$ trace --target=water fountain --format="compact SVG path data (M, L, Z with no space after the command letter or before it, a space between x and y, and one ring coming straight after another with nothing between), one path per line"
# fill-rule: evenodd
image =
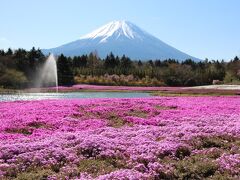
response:
M58 92L58 82L57 67L57 63L55 58L53 54L50 54L40 71L36 81L36 87L41 88L39 87L44 87L55 86L56 88L56 92Z

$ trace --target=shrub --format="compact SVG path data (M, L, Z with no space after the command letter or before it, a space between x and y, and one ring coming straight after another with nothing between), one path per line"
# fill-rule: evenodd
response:
M119 128L125 125L129 125L129 126L132 124L124 120L120 117L119 118L116 114L112 113L110 114L109 114L107 118L108 120L108 125L115 128Z
M17 174L16 178L14 179L17 180L44 180L48 178L50 176L54 174L55 173L48 169L36 169L31 171L25 172L24 172Z
M175 153L175 156L180 159L184 159L186 156L190 156L191 152L188 147L187 147L182 146L178 147Z
M200 155L196 155L185 159L181 161L179 161L175 164L176 166L175 174L178 178L183 179L203 179L211 176L214 175L218 168L218 165L212 160Z
M112 172L116 170L124 167L123 162L122 164L119 160L112 158L103 158L101 159L89 159L81 160L78 169L80 173L85 172L92 175L94 177L104 174L106 174Z
M3 85L4 87L11 88L18 88L25 87L23 86L27 83L27 79L23 72L20 72L16 70L10 69L8 70L6 70L5 73L1 76L0 77L0 85Z
M31 135L32 133L32 129L26 128L9 128L5 130L7 133L17 133L27 135Z

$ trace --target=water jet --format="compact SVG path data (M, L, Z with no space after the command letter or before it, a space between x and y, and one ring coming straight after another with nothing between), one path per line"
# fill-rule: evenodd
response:
M38 88L45 87L50 87L55 86L56 90L57 93L58 91L58 80L57 67L57 63L56 59L53 54L50 54L40 71L36 81L37 82L36 85Z

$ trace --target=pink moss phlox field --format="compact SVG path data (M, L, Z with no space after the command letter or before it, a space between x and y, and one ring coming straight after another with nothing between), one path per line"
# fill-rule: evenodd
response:
M16 176L16 172L20 174L35 168L51 170L54 174L50 175L48 179L58 179L59 175L76 179L87 179L91 178L102 179L126 178L131 179L151 179L162 173L168 174L174 171L174 167L169 163L165 164L160 160L169 155L174 160L183 158L181 148L186 150L183 155L188 157L190 153L195 156L199 155L211 154L217 146L213 146L213 149L206 149L208 145L202 145L200 149L198 143L194 143L198 138L225 137L240 138L240 99L236 97L156 97L154 98L116 99L91 99L69 100L52 100L5 102L0 103L0 177ZM239 177L240 151L239 144L235 144L213 161L216 165L220 173L226 171L231 174ZM109 163L115 164L104 173L91 172L86 167L98 162L100 167L106 164L102 169L110 167ZM82 168L81 172L76 172Z
M224 154L219 158L217 160L218 162L222 171L224 172L226 170L233 174L239 174L240 168L240 154Z

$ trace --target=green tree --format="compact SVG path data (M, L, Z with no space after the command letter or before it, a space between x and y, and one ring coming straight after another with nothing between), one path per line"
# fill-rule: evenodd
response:
M27 82L27 78L25 76L23 72L20 72L14 69L7 69L2 75L1 77L0 75L0 85L6 88L21 88L26 87Z
M72 66L72 62L66 57L62 54L58 57L57 63L58 81L59 85L72 85L74 82L73 70Z
M115 57L112 52L108 55L107 56L104 62L104 66L107 68L114 68L119 65L119 58L115 58Z
M121 68L126 69L128 69L132 68L132 61L129 59L131 58L129 58L124 55L123 55L120 61L120 64Z
M7 52L6 53L7 56L9 56L13 55L13 52L11 48L8 48Z

